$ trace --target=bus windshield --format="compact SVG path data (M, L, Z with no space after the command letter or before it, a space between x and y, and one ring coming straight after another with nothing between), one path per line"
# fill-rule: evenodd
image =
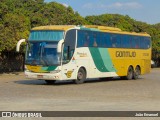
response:
M60 63L60 56L57 52L57 46L58 42L30 42L29 44L28 42L26 57L26 61L24 62L28 65L37 65L48 66L59 65Z

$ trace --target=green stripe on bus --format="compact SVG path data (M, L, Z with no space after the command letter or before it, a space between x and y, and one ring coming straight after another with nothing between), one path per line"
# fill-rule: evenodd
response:
M109 72L106 68L103 61L98 48L89 48L91 54L96 67L97 67L97 69L101 72Z
M110 55L107 48L99 48L99 51L102 57L103 62L107 70L111 72L116 72L116 70L113 66L113 63L112 63Z
M95 64L95 65L100 72L115 72L116 71L113 67L113 65L108 51L107 48L89 48L91 55Z
M52 71L56 69L58 67L56 66L49 66L47 70L48 71Z
M47 72L55 70L57 67L58 66L50 66L48 67L42 67L41 69Z

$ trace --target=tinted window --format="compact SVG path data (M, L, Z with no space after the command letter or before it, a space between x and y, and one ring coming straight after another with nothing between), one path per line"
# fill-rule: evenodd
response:
M141 49L145 49L149 48L151 43L150 42L150 38L148 37L135 36L131 35L119 34L108 33L102 32L82 30L79 30L78 33L78 38L77 47L97 47L114 48L124 48Z
M69 46L71 48L69 49L74 49L75 48L76 36L76 30L72 29L74 30L69 30L66 34L65 40L63 41L65 41L64 44L65 46Z
M121 47L124 48L130 48L131 46L131 37L128 35L122 35L122 39L121 42L122 40Z

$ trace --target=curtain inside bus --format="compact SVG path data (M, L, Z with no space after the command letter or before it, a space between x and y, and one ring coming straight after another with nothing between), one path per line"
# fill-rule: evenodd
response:
M62 39L63 39L64 35L64 31L60 31L50 30L33 30L35 31L31 31L29 38L29 41L36 41L34 40L41 41L58 41Z

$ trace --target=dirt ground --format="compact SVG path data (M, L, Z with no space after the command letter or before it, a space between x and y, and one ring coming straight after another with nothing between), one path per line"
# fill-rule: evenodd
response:
M70 81L57 82L55 85L46 85L45 81L39 80L34 80L26 79L23 73L18 73L18 75L12 74L0 74L0 107L1 111L159 111L160 109L160 68L153 68L150 74L145 75L141 76L139 80L124 80L116 79L99 81L101 80L88 80L86 83L77 85ZM95 118L93 119L99 119ZM62 118L57 118L60 119ZM122 119L124 118L119 118ZM126 118L129 119L131 118Z

